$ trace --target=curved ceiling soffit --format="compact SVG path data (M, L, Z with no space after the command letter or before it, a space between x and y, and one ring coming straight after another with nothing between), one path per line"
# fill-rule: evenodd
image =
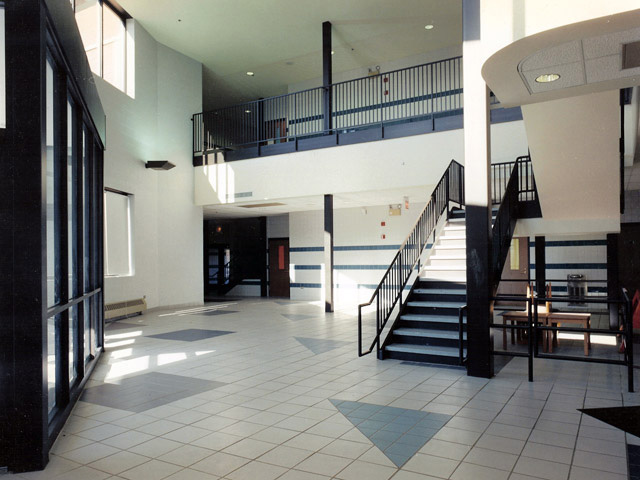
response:
M623 68L623 45L640 41L640 10L632 11L568 25L545 31L520 39L495 53L485 63L482 69L482 75L488 85L505 107L515 106L640 85L640 66ZM536 78L546 74L556 74L560 77L555 81L547 83L536 82Z

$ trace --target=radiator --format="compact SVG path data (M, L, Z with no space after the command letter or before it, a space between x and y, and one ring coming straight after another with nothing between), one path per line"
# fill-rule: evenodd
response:
M117 302L105 305L105 320L111 320L123 317L127 317L140 314L147 309L147 306L145 298L136 299L127 301Z

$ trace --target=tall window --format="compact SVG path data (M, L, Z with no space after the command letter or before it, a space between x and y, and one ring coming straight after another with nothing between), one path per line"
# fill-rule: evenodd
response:
M95 75L100 76L120 90L124 91L126 83L126 43L127 39L126 24L127 15L116 10L105 0L75 0L74 6L76 19L91 69Z
M69 395L84 375L84 366L93 359L99 345L98 333L102 303L99 278L100 261L97 240L101 235L98 221L102 206L99 200L101 188L96 175L101 171L101 156L97 151L94 133L88 126L88 118L79 100L79 93L54 47L47 51L46 68L46 125L45 146L46 182L47 336L47 391L50 422L54 420L69 402Z
M105 190L105 262L106 276L128 276L133 274L131 223L131 195L121 192L116 192L109 190Z

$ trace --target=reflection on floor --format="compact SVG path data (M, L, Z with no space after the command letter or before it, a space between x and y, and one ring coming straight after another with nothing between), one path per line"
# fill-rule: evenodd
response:
M57 480L117 479L166 480L326 480L435 480L534 480L627 480L627 444L640 444L637 438L583 413L577 409L640 405L640 395L626 393L626 370L621 366L535 359L533 384L527 381L527 358L514 358L491 380L467 377L464 370L357 356L357 323L354 310L325 314L323 304L249 299L211 304L201 308L147 312L140 318L121 321L132 328L106 328L106 351L50 454L50 463L45 471L6 477ZM200 331L190 342L176 336L176 331ZM599 345L603 352L617 349L613 346ZM210 332L235 332L214 337ZM219 309L224 315L206 315Z

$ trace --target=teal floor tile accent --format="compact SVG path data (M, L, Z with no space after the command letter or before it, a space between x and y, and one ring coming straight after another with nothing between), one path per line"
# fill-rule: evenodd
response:
M351 401L345 401L330 399L331 403L362 433L392 461L396 466L401 467L430 439L448 422L451 416L437 413L383 406Z
M297 341L308 349L315 354L322 354L341 347L346 345L350 345L350 342L333 340L326 339L322 339L299 337L294 337Z

